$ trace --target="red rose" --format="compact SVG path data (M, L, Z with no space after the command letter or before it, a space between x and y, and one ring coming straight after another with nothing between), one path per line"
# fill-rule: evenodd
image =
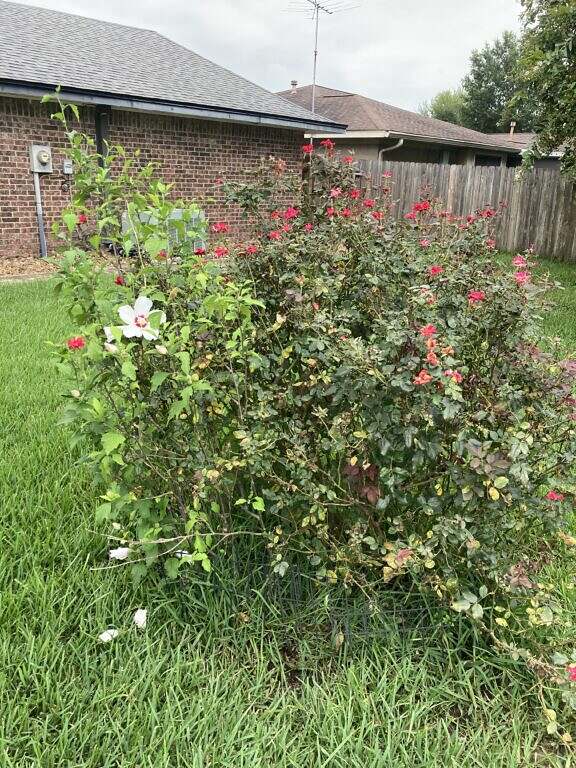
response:
M425 338L433 337L437 332L437 328L433 324L429 324L419 329L419 334Z
M331 140L330 139L326 139L321 141L320 142L320 146L322 146L327 149L329 153L331 153L335 147L335 143Z
M432 379L432 377L424 368L413 380L414 385L418 386L428 384Z
M125 282L124 278L120 275L116 275L115 280L115 284L121 286L125 284Z
M80 336L76 336L78 337L73 337L67 340L67 346L69 350L81 349L84 348L86 343L84 338Z

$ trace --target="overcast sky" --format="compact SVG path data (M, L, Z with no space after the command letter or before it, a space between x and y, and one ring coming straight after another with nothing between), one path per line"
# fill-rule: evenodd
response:
M344 3L360 7L321 18L318 69L318 84L356 92L412 110L443 88L457 86L466 71L470 52L508 29L520 30L520 4L515 0L326 0L326 4ZM292 78L303 84L311 83L313 38L313 26L307 14L286 11L293 4L305 6L305 0L97 0L30 0L26 4L46 7L111 21L154 29L202 55L271 90L287 89Z

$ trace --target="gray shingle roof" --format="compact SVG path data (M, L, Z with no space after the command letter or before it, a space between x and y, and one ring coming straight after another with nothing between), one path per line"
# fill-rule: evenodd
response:
M0 83L13 82L50 87L61 85L63 90L78 90L158 102L166 102L277 117L304 123L331 123L328 119L313 115L306 109L290 102L206 59L156 32L87 18L46 9L0 1Z
M401 136L458 142L469 146L518 151L518 145L506 136L493 136L425 116L356 94L329 88L316 86L316 111L328 118L347 125L349 131L385 131ZM293 91L284 91L278 94L304 108L310 108L312 86L303 86Z

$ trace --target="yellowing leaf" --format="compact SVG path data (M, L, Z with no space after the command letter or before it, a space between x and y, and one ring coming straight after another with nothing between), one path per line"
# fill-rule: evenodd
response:
M500 499L500 494L498 490L494 487L492 487L488 490L488 494L492 500L496 501Z

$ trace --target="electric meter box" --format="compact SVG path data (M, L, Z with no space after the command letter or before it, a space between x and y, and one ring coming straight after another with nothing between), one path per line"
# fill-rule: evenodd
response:
M68 159L64 159L63 164L62 172L66 175L72 175L73 173L73 164L72 160Z
M52 156L50 146L40 145L32 145L30 148L31 171L35 173L53 173Z

